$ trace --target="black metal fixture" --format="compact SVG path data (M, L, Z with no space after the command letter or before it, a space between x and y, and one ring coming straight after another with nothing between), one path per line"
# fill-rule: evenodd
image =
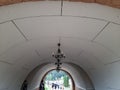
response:
M56 70L59 72L61 68L62 63L61 62L62 59L65 58L65 54L62 52L60 48L61 44L59 42L58 44L58 49L56 53L52 53L52 57L54 57L57 61L56 60L55 65L57 65Z

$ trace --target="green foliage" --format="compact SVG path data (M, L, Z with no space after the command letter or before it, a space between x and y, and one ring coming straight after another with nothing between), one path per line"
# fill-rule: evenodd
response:
M47 86L46 88L45 86L45 90L48 90Z
M64 85L65 87L69 87L70 86L69 83L69 78L66 74L64 77Z
M67 74L63 71L57 72L56 70L52 70L54 71L49 72L46 77L46 80L55 80L62 77L66 75Z
M49 74L46 76L46 80L52 80L52 76L53 75Z

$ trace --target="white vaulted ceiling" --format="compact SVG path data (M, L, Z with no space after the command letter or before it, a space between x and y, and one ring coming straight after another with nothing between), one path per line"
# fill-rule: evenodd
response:
M20 87L22 81L30 71L39 65L48 62L54 62L53 58L51 58L51 53L56 50L59 38L61 38L62 49L66 55L64 62L71 62L80 66L88 73L92 80L95 86L96 90L119 90L120 88L119 83L120 85L120 77L119 79L120 71L119 73L120 65L120 25L120 10L113 8L96 4L81 3L75 2L70 2L64 1L62 9L61 8L61 1L41 1L39 2L30 2L5 6L0 7L0 82L5 78L4 82L6 85L5 87L4 84L0 84L0 90L14 90L12 89L18 90L17 87ZM13 77L15 78L15 82L13 82L11 87L10 81L11 83ZM7 74L10 74L10 77L7 78Z

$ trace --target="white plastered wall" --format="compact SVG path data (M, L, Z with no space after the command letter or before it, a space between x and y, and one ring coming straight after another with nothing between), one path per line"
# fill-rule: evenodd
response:
M120 41L119 43L120 35L120 10L115 8L100 5L92 3L93 4L86 3L74 2L70 2L64 1L64 2L61 14L61 1L41 1L39 2L30 2L24 3L5 6L0 7L0 90L19 90L22 83L30 71L34 69L37 66L43 63L48 62L54 62L53 58L51 58L51 54L55 49L60 36L61 38L62 48L66 54L67 58L65 61L69 62L74 63L82 67L88 74L92 80L96 90L120 90L120 77L119 79L120 73L119 71L120 67Z

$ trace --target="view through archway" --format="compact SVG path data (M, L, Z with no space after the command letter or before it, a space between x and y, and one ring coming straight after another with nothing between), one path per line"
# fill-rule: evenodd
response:
M63 70L60 70L59 72L55 70L52 70L50 71L45 75L43 79L44 85L45 90L75 90L73 89L74 83L74 82L70 74L67 72Z

